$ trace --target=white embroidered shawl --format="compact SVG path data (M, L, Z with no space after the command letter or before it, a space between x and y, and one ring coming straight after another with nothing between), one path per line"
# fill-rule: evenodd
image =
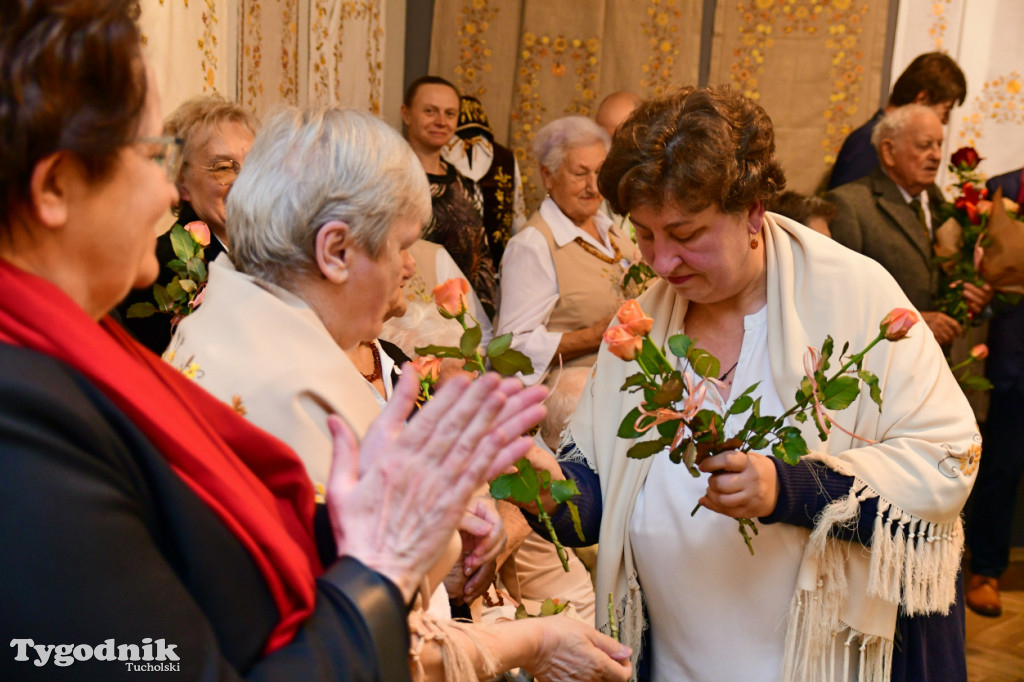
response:
M972 487L981 441L971 409L955 381L931 332L922 321L900 342L879 344L866 357L865 368L877 374L883 394L882 411L865 395L835 417L846 429L879 442L870 446L835 429L826 443L820 443L813 424L798 424L816 459L856 480L849 495L828 505L809 534L787 625L783 680L832 679L835 669L833 637L841 637L859 658L859 680L872 682L889 679L897 606L902 603L908 613L949 612L964 540L959 513ZM879 323L892 308L912 306L893 279L881 266L787 219L767 213L764 222L767 269L767 303L772 375L784 403L789 405L803 375L803 356L808 346L819 347L827 335L834 337L837 354L845 342L859 352L877 333ZM611 593L618 608L621 639L638 654L643 623L642 600L628 534L630 516L653 460L629 460L625 454L632 442L615 436L623 416L638 403L639 395L620 393L620 385L637 367L612 356L604 346L565 438L577 447L564 458L586 461L600 476L603 510L596 582L597 603L604 604ZM660 344L682 328L687 305L665 281L657 281L639 301L654 321L651 339ZM832 539L828 530L857 518L860 500L879 498L871 548ZM607 632L607 613L598 608L598 626ZM694 582L679 589L708 589ZM671 599L673 595L646 595L650 598ZM732 533L722 542L738 542Z

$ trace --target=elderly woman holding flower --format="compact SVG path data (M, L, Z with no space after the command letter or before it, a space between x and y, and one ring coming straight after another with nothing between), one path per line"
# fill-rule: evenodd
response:
M597 186L597 176L610 144L608 134L589 118L572 115L552 122L537 132L533 148L548 195L537 212L530 217L523 229L508 242L501 266L501 304L497 334L514 333L513 347L529 356L536 372L524 380L533 383L560 366L590 367L595 362L602 335L623 297L622 282L625 269L636 256L634 244L599 210L603 200Z
M370 384L354 366L345 351L379 336L385 316L410 268L409 250L430 214L430 195L417 157L396 132L370 113L329 108L316 111L284 110L263 127L228 200L227 222L233 251L212 263L204 306L180 324L171 345L176 363L196 365L196 382L295 449L317 489L324 489L333 466L331 420L341 417L359 440L372 436L368 426L383 410ZM410 617L413 636L409 662L417 679L473 680L519 666L552 680L624 680L630 674L623 647L585 625L542 619L482 626L463 625L419 612ZM420 586L420 605L438 605L432 597L460 551L456 534ZM396 403L410 410L409 389L418 385L415 373L408 370L395 388L385 413ZM479 501L470 504L476 536L488 537L497 519L479 510ZM508 379L502 384L515 400L530 402L543 389L523 389L518 380ZM401 507L404 514L436 518L430 496ZM490 550L482 542L469 556L474 561ZM464 391L470 383L465 376L449 380ZM449 305L463 306L461 294L444 298ZM492 375L474 381L493 382Z
M775 157L772 123L758 104L726 89L687 89L645 104L624 124L600 172L599 187L617 213L629 213L645 260L660 277L607 335L591 380L563 438L558 468L539 460L556 478L573 477L582 491L579 507L587 541L600 540L595 592L611 596L614 613L598 615L602 628L615 615L623 641L639 650L645 622L651 623L645 666L653 680L927 680L965 677L962 620L953 612L963 535L959 514L973 482L979 438L972 414L926 325L906 329L918 317L894 280L880 266L789 220L764 210L786 180ZM626 456L633 445L663 436L656 428L637 435L629 417L644 399L644 392L621 390L638 368L630 361L649 340L658 347L681 332L721 364L674 361L702 409L718 413L744 395L723 436L732 448L706 456L691 473L663 451L642 460ZM844 411L830 413L832 432L817 430L814 417L785 423L811 450L792 466L737 437L751 415L784 415L823 368L822 338L835 338L834 366L856 359L852 352L892 337L861 358L864 372L877 376L881 405L865 394L848 394ZM566 543L574 542L567 513L545 498ZM751 556L736 532L736 518L758 531Z
M226 198L239 172L258 129L258 122L255 116L240 104L227 101L219 93L193 97L177 107L164 122L165 134L182 139L182 156L175 180L180 199L174 210L176 222L188 230L197 244L203 247L205 261L211 262L229 247L226 226ZM171 317L164 314L136 317L128 315L128 308L135 303L154 303L153 290L148 287L132 292L118 308L126 329L149 349L158 354L166 349L173 332ZM177 257L171 241L171 231L166 231L157 239L157 259L162 268L156 283L167 286L174 274L167 264Z

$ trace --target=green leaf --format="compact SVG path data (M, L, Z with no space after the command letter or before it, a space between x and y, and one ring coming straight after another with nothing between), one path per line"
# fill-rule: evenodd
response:
M628 376L619 391L624 391L629 388L644 385L647 381L646 375L640 372Z
M163 311L168 311L172 305L172 300L166 289L163 285L155 284L153 288L154 297L158 308Z
M687 450L693 448L692 438L685 438L677 446L670 451L669 455L670 459L673 463L678 464L682 462L684 456L687 452Z
M773 454L778 458L791 465L795 465L802 456L808 453L809 450L800 430L791 426L780 429L775 435L780 439L772 448Z
M504 353L498 356L490 357L491 365L494 370L504 376L511 376L518 372L522 372L523 375L528 375L533 373L533 366L529 359L522 353L513 349L509 349Z
M167 267L173 271L180 277L184 277L188 276L187 268L185 262L176 258L171 260L167 263Z
M548 489L551 485L551 475L549 471L545 470L541 470L538 474L540 485L542 489Z
M583 533L581 521L578 508L573 502L566 500L565 504L569 511L572 521L574 529L580 541L584 541L585 537Z
M655 440L641 441L633 444L627 451L627 457L634 459L645 459L664 450L669 443L663 437Z
M187 263L186 267L189 277L198 284L204 283L208 275L206 266L202 259L198 257L192 257Z
M499 476L491 484L490 489L492 496L496 499L505 499L510 497L517 502L528 503L536 501L540 489L539 478L535 469L530 465L529 460L524 457L516 462L517 472Z
M171 229L170 234L170 239L173 250L175 254L181 261L186 262L195 255L196 243L182 225L176 223Z
M515 614L515 620L526 619L531 617L528 613L524 605L519 604L516 609Z
M694 342L691 338L684 334L678 334L670 337L667 342L668 349L677 357L682 358L686 358Z
M826 371L830 365L829 360L833 352L834 346L834 342L831 336L827 336L821 347L822 363L821 371Z
M822 392L824 397L822 402L825 407L832 410L841 410L846 408L858 397L860 389L858 379L852 376L845 375L834 378L825 385Z
M510 348L512 342L513 336L510 332L493 338L487 346L486 353L489 357L497 356L501 355Z
M987 391L992 389L993 385L985 377L972 374L968 374L958 379L959 385L965 390L970 390Z
M456 358L460 359L463 357L459 349L450 346L430 345L428 346L415 348L416 355L423 356L432 355L441 358Z
M681 422L680 420L673 420L667 421L661 423L656 427L660 435L665 438L673 438L678 429Z
M707 351L697 348L691 348L690 352L687 358L696 373L702 377L707 378L717 378L721 372L720 364L718 359Z
M473 359L476 353L482 337L482 333L481 329L478 325L467 328L464 332L460 340L460 349L464 357L468 359Z
M631 439L636 438L643 435L635 429L635 425L641 414L639 407L634 407L623 419L617 432L618 438Z
M678 371L674 371L670 377L656 390L650 401L660 407L667 407L671 405L682 398L683 392L685 387L681 375Z
M157 312L157 308L153 304L146 302L134 303L129 307L126 314L128 318L145 318L150 316Z
M175 278L167 285L166 290L167 294L172 301L184 301L187 297L180 283L182 281L178 278Z
M869 388L869 393L870 397L878 406L880 412L882 405L882 397L877 376L873 373L867 370L861 370L857 373L860 378Z
M741 414L750 409L753 405L754 400L748 395L742 395L733 401L728 410L728 414L733 415Z
M650 374L658 374L673 371L672 365L668 363L662 352L646 335L643 339L640 353L636 356L642 367L647 368Z
M568 502L573 497L581 493L580 492L574 479L566 479L551 482L549 491L553 499L558 503Z
M178 284L184 292L189 293L194 293L198 288L195 282L190 279L178 279Z

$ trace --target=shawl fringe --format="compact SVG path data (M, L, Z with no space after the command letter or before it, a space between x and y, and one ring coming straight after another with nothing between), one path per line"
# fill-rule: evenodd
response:
M567 427L562 433L561 438L556 453L556 460L560 462L568 462L585 464L593 471L597 473L595 466L577 444L572 434L571 430Z
M947 615L955 597L955 582L963 548L963 528L959 518L953 523L937 524L915 517L882 498L863 481L856 477L850 494L830 504L821 512L808 541L807 555L815 559L819 569L814 590L798 586L791 604L784 654L783 681L833 682L849 679L853 655L857 657L857 682L886 682L890 676L894 644L892 639L859 632L842 621L841 612L848 595L846 568L851 545L830 536L832 529L856 523L862 501L878 497L878 507L872 536L867 594L901 606L910 615L938 612ZM844 637L844 660L841 667L836 667L836 637Z
M615 608L615 616L618 629L618 641L632 649L632 663L635 677L642 646L642 633L648 627L648 623L644 615L646 611L643 594L635 574L627 582L626 596L621 598ZM597 599L599 611L597 619L599 625L597 629L605 635L612 636L610 624L606 613L600 613L600 604L602 600Z
M428 679L420 657L424 646L429 642L434 642L440 649L444 675L444 682L475 682L479 679L489 679L500 673L498 662L489 649L480 642L471 623L464 623L452 620L442 621L426 612L416 612L410 616L410 628L412 640L410 655L414 670L414 677L417 682ZM483 676L477 676L476 667L465 647L455 640L452 635L456 632L470 641L478 653Z

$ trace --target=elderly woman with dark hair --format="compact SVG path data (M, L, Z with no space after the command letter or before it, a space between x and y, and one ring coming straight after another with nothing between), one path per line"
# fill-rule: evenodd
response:
M610 145L608 134L588 117L570 116L552 122L537 132L533 148L548 195L537 212L530 217L522 230L508 242L501 266L501 306L497 334L514 333L513 347L525 353L532 361L535 372L524 380L535 383L560 366L592 366L604 331L623 297L621 281L626 267L636 257L634 244L601 211L602 197L597 186L597 176Z
M175 671L181 679L340 680L409 679L407 605L482 482L516 460L528 444L511 437L541 419L540 397L490 375L471 384L457 377L404 426L417 392L416 380L400 381L393 403L369 426L358 449L345 422L332 420L334 468L324 490L335 549L321 564L313 532L314 491L297 455L279 440L260 430L134 341L107 314L132 286L150 285L157 273L155 226L179 197L174 183L176 140L163 136L155 80L143 61L136 3L125 0L8 0L0 4L0 286L0 469L0 630L9 652L0 658L0 679L128 680L147 670Z
M178 223L184 226L194 221L203 221L209 227L210 243L204 250L204 256L209 263L228 248L226 226L226 198L244 162L258 128L258 121L254 115L238 103L226 101L221 95L215 93L191 98L177 107L164 121L165 134L182 140L182 154L175 182L181 199L174 210ZM173 330L170 315L157 314L146 317L128 317L127 312L131 305L141 302L154 302L153 291L149 287L132 292L118 307L124 325L143 345L159 355L167 348ZM175 256L168 229L157 239L157 259L162 268L156 282L165 286L173 278L174 272L166 266Z
M639 649L645 621L650 623L651 680L943 680L965 678L962 614L946 615L954 601L963 535L959 514L973 482L980 439L972 414L927 326L917 325L906 339L874 348L863 365L878 376L884 397L881 408L864 395L833 417L839 425L823 442L812 424L795 422L812 450L793 467L773 458L770 451L726 451L703 460L698 479L663 453L641 460L626 456L633 441L617 436L618 426L643 397L620 389L634 368L602 347L591 379L563 438L559 465L536 458L555 478L574 477L583 491L580 507L587 542L600 538L595 592L613 597L624 642ZM805 375L804 352L829 335L855 349L865 348L890 310L911 305L896 283L880 266L785 218L766 212L764 207L784 185L769 118L758 104L726 89L687 89L645 104L623 125L601 170L599 185L617 213L629 212L643 256L660 278L639 301L654 323L649 338L658 345L681 330L720 360L724 371L701 405L716 412L750 386L762 415L782 415ZM752 557L736 532L735 518L756 519L760 530ZM574 540L567 512L545 499L565 540ZM726 437L736 436L746 419L727 421ZM695 503L707 508L691 518ZM678 371L694 371L680 360Z

